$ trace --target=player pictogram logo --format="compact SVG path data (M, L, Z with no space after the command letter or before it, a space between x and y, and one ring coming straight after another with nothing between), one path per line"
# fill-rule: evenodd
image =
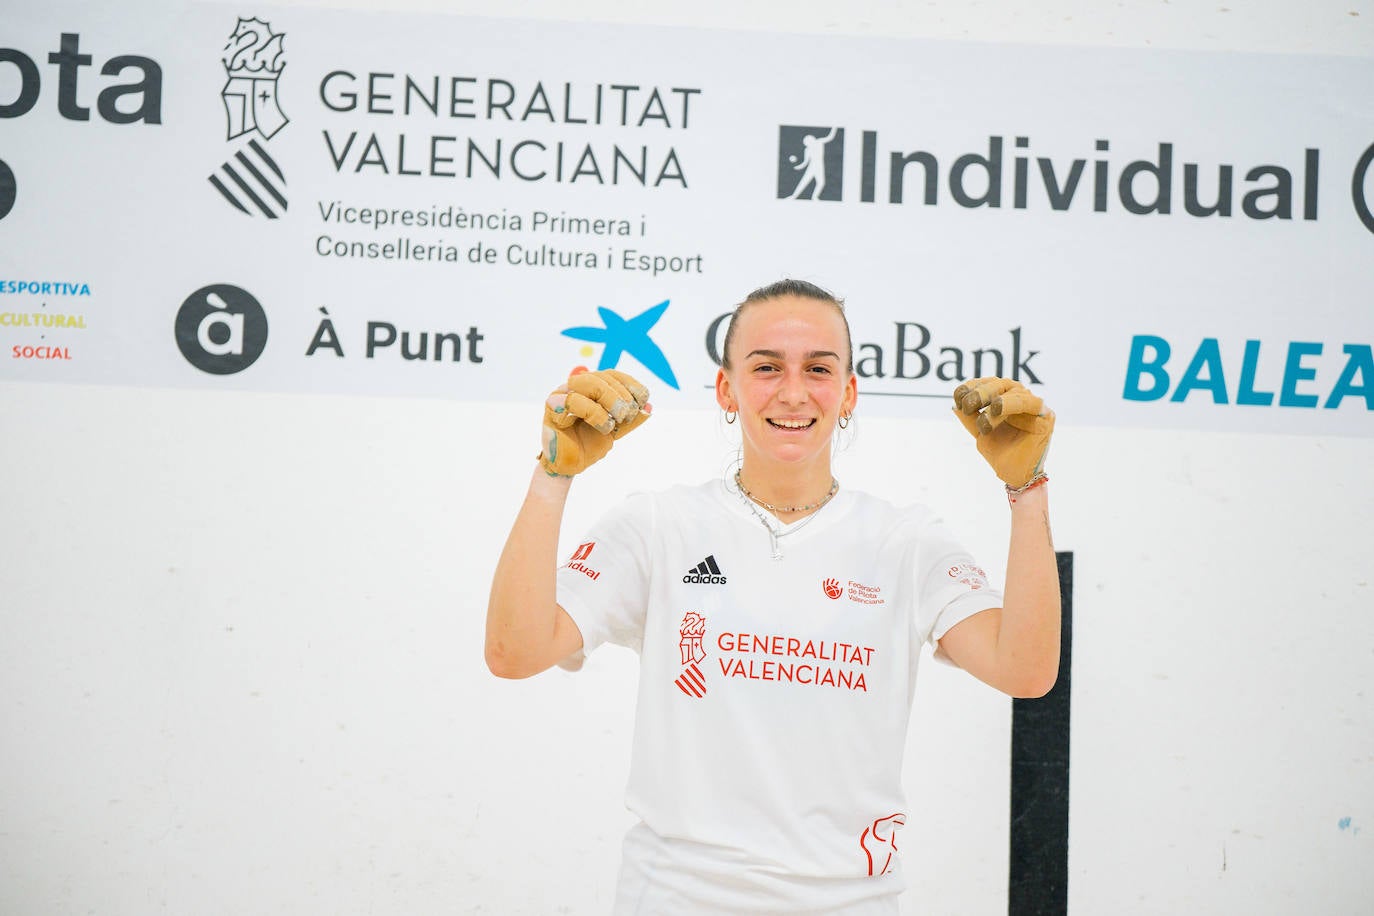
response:
M844 136L844 128L780 125L779 132L777 195L778 199L794 199L838 201L842 199Z
M828 578L822 581L822 587L824 592L830 599L834 600L840 598L843 593L843 589L839 584L837 580L833 578Z
M705 584L722 585L727 584L727 578L722 572L713 554L708 556L685 574L682 581L689 584Z
M861 835L861 845L867 857L869 876L879 876L887 873L897 852L895 842L897 830L905 824L904 814L898 813L877 820Z
M228 123L226 140L232 141L245 136L250 137L208 180L228 203L247 215L259 213L274 220L287 209L286 182L281 168L254 134L266 142L290 122L278 100L278 84L284 70L284 33L273 32L269 23L255 18L239 18L221 56L227 78L221 96Z
M705 659L704 641L706 622L704 615L694 611L685 613L680 629L680 648L683 673L673 682L686 695L698 698L704 697L706 690L706 683L699 664Z
M264 309L250 292L230 284L213 284L197 290L186 299L178 310L174 326L176 343L185 358L198 369L211 374L224 375L240 372L254 363L266 348L268 325Z
M596 542L585 542L577 547L569 559L570 562L580 560L584 560L588 558Z

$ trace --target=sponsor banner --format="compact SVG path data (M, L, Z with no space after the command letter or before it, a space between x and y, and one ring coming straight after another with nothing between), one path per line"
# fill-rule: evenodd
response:
M660 406L708 406L728 309L750 289L786 275L813 280L848 298L863 415L937 416L959 380L992 373L1020 378L1070 423L1366 435L1374 433L1374 324L1366 268L1374 251L1374 131L1362 90L1374 77L1372 60L1007 46L493 20L310 8L126 5L115 18L99 7L28 5L7 15L0 67L0 379L537 401L573 366L618 367L642 378Z

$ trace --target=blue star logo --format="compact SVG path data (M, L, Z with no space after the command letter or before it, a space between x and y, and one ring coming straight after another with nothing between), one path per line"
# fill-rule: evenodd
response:
M616 367L622 355L627 352L662 381L676 390L680 387L665 355L649 336L649 330L655 325L671 302L664 300L632 318L625 319L609 308L597 307L603 327L580 326L564 329L560 333L571 338L605 345L597 369L602 370Z

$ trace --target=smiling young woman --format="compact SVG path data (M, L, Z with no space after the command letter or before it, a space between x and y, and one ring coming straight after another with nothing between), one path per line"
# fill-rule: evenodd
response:
M561 568L555 553L571 480L649 416L648 392L633 379L615 371L575 374L545 404L544 450L494 576L487 621L486 663L500 677L524 677L557 665L573 671L601 643L622 644L640 653L640 685L627 804L642 820L625 838L615 913L786 912L894 914L903 885L895 835L908 816L899 774L921 646L1011 696L1038 696L1050 690L1058 667L1059 595L1043 469L1054 415L1024 387L1003 379L970 380L955 392L956 413L1007 487L1012 519L1005 598L929 509L900 506L837 483L830 470L833 435L853 415L858 393L843 302L808 282L785 280L749 294L733 314L715 387L717 402L741 433L741 464L731 478L629 497L597 523Z
M716 399L728 416L737 413L742 437L742 463L737 484L757 501L779 507L808 507L818 504L835 483L831 473L830 459L834 430L852 415L857 399L857 382L852 370L852 349L848 326L840 304L809 284L786 281L756 292L737 308L726 336L723 363L716 377ZM798 510L773 510L784 521L798 516Z

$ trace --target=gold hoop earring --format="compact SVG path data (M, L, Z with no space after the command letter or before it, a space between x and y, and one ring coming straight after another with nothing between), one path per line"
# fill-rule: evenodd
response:
M725 421L727 424L731 424L735 423L738 415L737 411L725 410Z
M841 415L838 424L840 429L847 429L850 424L852 413L850 414Z

